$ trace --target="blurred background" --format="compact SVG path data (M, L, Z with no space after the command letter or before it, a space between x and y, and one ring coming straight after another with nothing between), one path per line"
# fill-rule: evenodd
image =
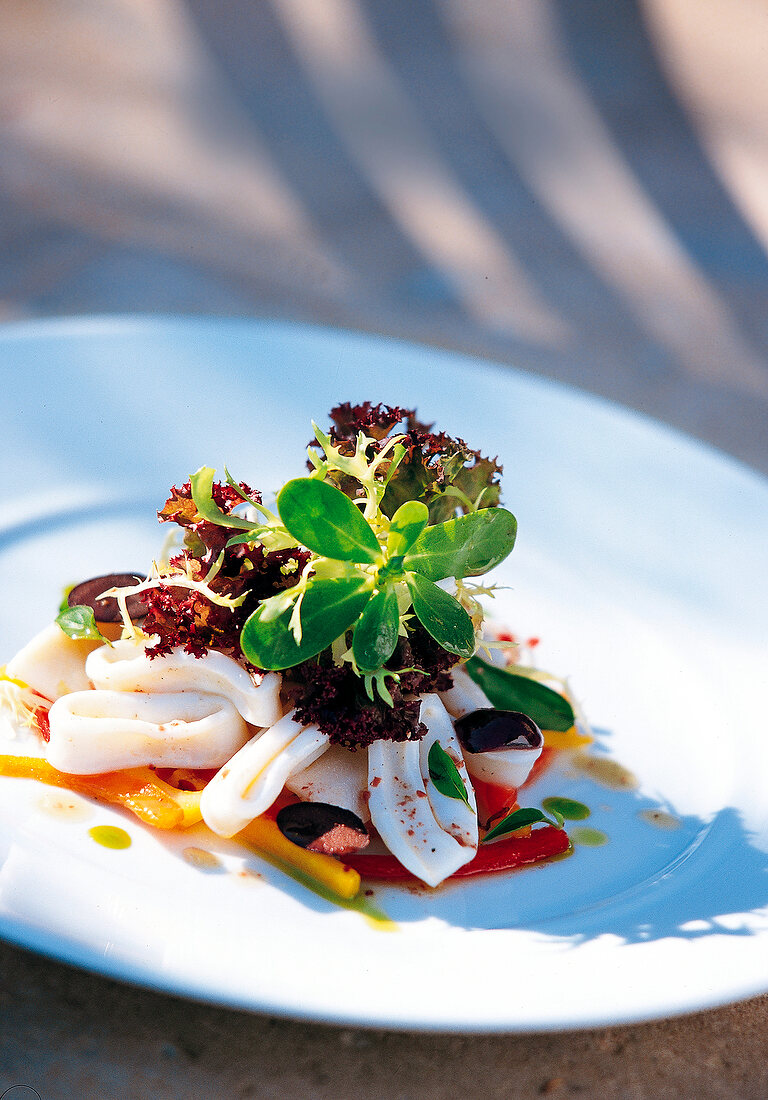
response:
M139 311L281 317L384 333L481 354L586 389L652 414L768 472L768 4L756 0L4 0L0 21L0 317L4 320L51 315Z

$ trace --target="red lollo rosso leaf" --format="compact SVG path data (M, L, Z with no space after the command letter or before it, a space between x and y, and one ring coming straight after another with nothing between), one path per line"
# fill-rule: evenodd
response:
M332 423L331 438L336 443L346 440L354 443L360 430L366 435L380 441L388 436L396 425L415 416L415 410L381 404L374 405L367 400L358 406L345 402L333 408L330 413Z
M331 410L330 440L346 455L352 455L359 430L374 440L369 457L373 457L393 433L401 436L405 455L388 486L381 508L390 517L406 500L419 500L429 506L431 524L453 517L457 509L466 510L465 506L452 494L445 496L443 490L452 485L459 489L473 502L482 494L481 507L495 506L499 503L501 464L470 447L460 438L432 430L432 425L419 421L414 409L366 402L356 406L346 402ZM353 496L358 486L353 479L334 472L330 479L349 496Z
M201 517L192 498L191 485L189 481L178 488L173 485L170 496L158 514L158 519L162 522L174 522L190 534L186 537L187 545L198 552L202 550L218 555L236 529L211 523ZM221 511L229 515L236 506L243 503L241 496L230 485L215 481L212 486L212 498ZM260 503L262 496L244 483L239 483L242 492ZM200 545L195 545L195 540L199 540Z

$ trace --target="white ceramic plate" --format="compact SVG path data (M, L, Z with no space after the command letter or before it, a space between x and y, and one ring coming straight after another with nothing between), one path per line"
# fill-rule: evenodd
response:
M0 780L0 931L7 939L105 974L220 1003L318 1020L390 1027L477 1031L546 1030L633 1021L698 1009L768 990L768 732L765 727L768 487L744 468L632 414L502 367L381 339L275 324L200 320L104 319L10 326L0 333L4 405L0 635L3 660L53 616L63 585L96 573L145 567L162 542L153 514L169 488L203 463L224 467L267 492L301 470L311 417L324 423L331 404L368 398L418 407L423 416L504 460L506 502L520 520L519 544L500 572L498 614L523 635L538 634L542 664L568 674L600 736L594 754L613 758L637 774L637 789L608 790L566 767L546 775L527 802L555 793L582 799L609 843L547 866L428 891L376 889L375 901L398 923L397 932L379 932L356 913L335 909L233 845L218 844L222 866L208 872L185 861L180 850L208 840L162 836L109 809L84 803L73 817L54 816L44 789L29 781ZM122 824L134 839L127 851L105 851L87 836L92 824ZM660 807L676 817L677 828L660 829L638 815Z

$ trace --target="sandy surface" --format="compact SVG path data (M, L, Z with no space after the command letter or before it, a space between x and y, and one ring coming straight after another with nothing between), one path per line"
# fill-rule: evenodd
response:
M768 997L686 1018L630 1027L526 1037L433 1036L344 1029L260 1017L201 1005L133 989L4 946L0 951L2 1030L0 1088L23 1082L33 1086L45 1100L98 1096L118 1100L161 1097L170 1100L215 1096L285 1100L298 1096L320 1100L442 1100L459 1096L523 1100L543 1095L597 1097L613 1100L679 1100L683 1098L762 1100L768 1093Z

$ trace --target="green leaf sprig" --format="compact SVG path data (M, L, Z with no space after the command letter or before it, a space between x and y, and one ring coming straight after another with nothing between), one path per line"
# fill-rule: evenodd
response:
M63 607L57 616L55 621L65 634L71 638L79 640L97 640L103 642L107 641L98 629L93 609L87 605L76 605L71 607Z
M561 829L564 822L563 816L553 810L553 818L549 818L542 811L535 808L520 808L507 815L490 829L483 838L483 843L500 839L531 825L539 823L544 823Z
M452 758L436 740L430 748L428 755L428 763L429 777L439 792L449 798L460 800L471 809L466 786Z
M296 586L262 603L245 623L240 641L247 659L263 669L286 669L320 652L353 627L352 656L357 670L367 675L382 669L394 652L399 636L405 633L404 620L410 609L437 643L449 652L468 659L475 651L475 632L470 616L460 602L435 583L449 577L477 576L504 559L513 547L516 528L514 517L503 508L487 509L427 528L428 510L422 502L406 501L389 521L378 508L369 517L339 489L315 476L290 480L278 494L277 508L282 525L298 544L313 553L309 569Z
M386 668L400 637L407 636L406 621L414 615L440 647L466 660L476 649L476 607L462 586L456 599L439 585L440 580L480 577L510 553L517 533L514 515L499 507L485 508L429 525L429 509L421 500L405 500L393 513L382 511L382 499L406 452L397 435L378 449L371 438L359 431L352 455L315 426L315 434L322 453L309 449L313 474L287 482L277 496L277 515L246 494L226 470L227 483L257 512L258 519L222 510L213 498L214 470L204 466L190 477L191 495L200 518L235 531L226 545L261 545L268 551L300 547L311 555L294 585L261 602L245 623L240 636L243 653L255 666L273 671L290 668L332 646L335 660L348 660L370 693L375 685L381 697L391 702L384 678L396 675ZM331 482L341 474L349 495Z
M470 676L481 688L493 706L500 709L520 711L526 714L542 729L565 732L575 724L575 716L572 705L565 697L539 681L513 670L489 663L475 656L465 664L466 669Z

